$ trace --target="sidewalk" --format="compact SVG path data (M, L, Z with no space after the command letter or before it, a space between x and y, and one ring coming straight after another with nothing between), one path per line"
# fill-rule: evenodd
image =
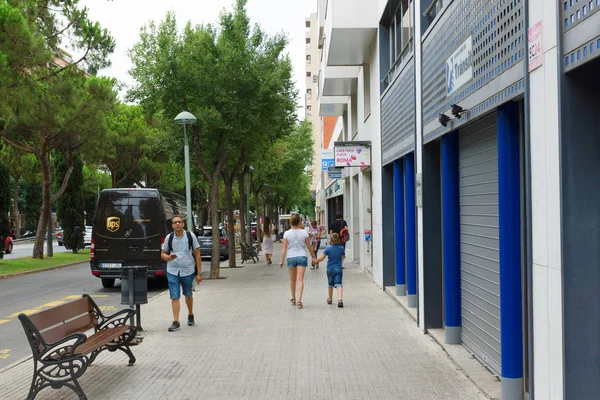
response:
M276 244L273 265L266 265L262 255L260 262L237 269L221 269L221 276L228 279L203 281L195 292L196 326L183 325L179 332L169 333L167 329L171 322L170 302L166 291L142 307L143 343L132 348L138 362L132 367L127 367L127 358L122 352L102 353L79 381L89 400L120 399L450 399L486 399L455 366L433 340L420 332L413 322L391 298L374 284L370 276L362 272L351 263L346 264L344 280L344 309L339 309L334 305L326 305L327 284L325 262L319 270L306 270L304 309L299 310L289 303L288 272L279 268L281 244ZM33 361L29 360L0 371L0 385L3 399L26 399L31 381ZM35 399L77 399L70 389L55 390L46 388ZM185 306L181 320L185 321Z

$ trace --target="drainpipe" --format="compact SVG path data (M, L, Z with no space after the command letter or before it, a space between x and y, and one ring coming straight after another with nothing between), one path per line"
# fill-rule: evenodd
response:
M528 371L528 377L527 381L529 400L534 400L534 357L533 346L534 342L533 309L533 275L532 238L532 196L531 173L530 101L530 87L528 53L528 36L526 31L525 34L524 80L524 135L525 203L525 234L526 256L526 288L527 308L527 340L528 364L526 367ZM529 1L524 1L524 12L525 26L529 27Z

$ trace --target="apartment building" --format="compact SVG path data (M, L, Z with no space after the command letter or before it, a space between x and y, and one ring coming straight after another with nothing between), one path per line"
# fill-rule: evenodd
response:
M343 187L342 204L353 235L346 252L373 276L374 281L403 304L419 328L435 337L451 353L463 351L478 361L479 369L461 364L467 373L492 395L508 399L594 398L600 391L600 303L600 245L600 192L596 178L600 165L600 130L594 114L600 104L600 0L487 0L326 0L317 2L323 52L319 81L319 115L337 117L332 147L349 142L370 143L372 164L366 168L344 168L342 178L324 183ZM476 373L484 367L490 374Z

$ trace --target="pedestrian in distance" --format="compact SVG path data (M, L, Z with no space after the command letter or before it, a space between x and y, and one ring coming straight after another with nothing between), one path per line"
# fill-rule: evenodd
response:
M295 214L290 217L291 228L284 233L281 260L279 264L281 268L286 259L290 280L290 285L291 297L290 301L292 305L297 305L298 309L303 309L302 299L304 284L304 278L305 270L308 265L307 251L311 253L312 259L316 258L314 252L310 243L308 234L304 229L300 228L301 221L299 215Z
M328 296L327 300L327 304L332 304L333 288L337 288L338 298L338 307L343 308L343 301L342 297L343 291L343 285L342 280L343 276L342 261L345 254L345 248L341 245L340 236L336 233L332 233L330 240L330 245L325 248L321 257L313 260L314 263L318 263L323 261L327 257Z
M173 323L168 329L169 333L180 329L179 315L180 311L180 297L182 291L188 311L188 318L187 323L189 327L195 324L193 308L193 295L192 290L194 282L194 277L199 284L202 280L202 273L200 249L197 237L184 229L183 217L179 215L173 215L172 220L173 232L167 235L161 249L161 258L167 262L167 273L168 283L173 315Z
M318 257L318 252L320 247L321 241L321 235L322 233L317 224L317 220L312 220L311 225L309 229L309 233L310 241L315 253L315 257ZM312 263L311 269L319 268L319 264Z
M266 259L267 264L272 264L272 257L274 250L273 236L273 231L274 227L271 223L269 216L264 218L262 233L261 231L262 237L262 249Z
M348 236L348 226L346 222L343 218L342 212L336 212L336 219L330 226L329 232L330 236L335 233L340 236L341 244L345 251L346 243ZM344 255L343 260L346 259Z

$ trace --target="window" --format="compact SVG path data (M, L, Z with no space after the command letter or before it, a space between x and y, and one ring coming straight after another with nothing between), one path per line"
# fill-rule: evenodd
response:
M413 0L396 0L389 1L385 14L386 18L382 22L381 27L387 34L384 40L380 42L380 54L384 54L380 61L382 69L381 73L386 75L383 81L384 86L388 84L392 78L396 69L406 57L410 56L413 46L414 32L413 17L414 15Z
M306 78L311 78L311 73L310 72L306 72Z
M306 55L306 60L307 64L310 64L311 62L311 55Z
M371 103L370 86L370 68L369 64L363 64L363 90L364 96L363 100L364 112L364 119L366 120L369 115L370 115L371 111L371 106L370 101Z
M310 38L306 38L306 44L310 44L311 42Z
M306 116L311 116L312 114L312 106L308 105L306 107Z
M311 26L311 24L309 20L306 20L305 22L305 26L306 28L310 28Z
M306 92L306 97L307 99L311 99L312 97L312 89L307 89Z

